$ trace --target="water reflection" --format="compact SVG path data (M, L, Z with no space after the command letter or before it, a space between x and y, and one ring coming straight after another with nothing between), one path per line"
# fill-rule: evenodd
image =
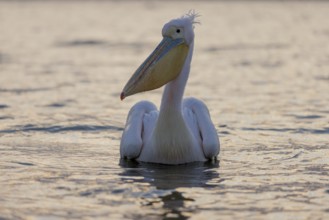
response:
M129 161L121 159L120 162L120 167L125 168L121 175L121 176L130 177L144 177L142 178L134 178L134 181L139 182L145 182L150 184L158 189L174 189L182 187L212 187L212 185L206 184L211 180L215 178L219 178L219 174L215 168L219 168L219 161L199 162L176 166L156 164L146 163L141 163L134 161Z
M187 219L193 210L186 210L186 204L189 201L194 201L194 199L189 197L179 189L197 187L204 188L211 188L215 186L208 183L215 179L219 180L220 175L218 171L219 165L219 161L203 162L199 162L176 166L165 165L157 164L141 163L134 161L129 161L121 159L120 161L120 165L123 169L123 171L120 175L123 181L128 179L132 181L133 184L143 184L147 183L149 185L151 197L147 196L137 199L142 199L141 205L144 206L158 207L160 203L164 212L162 215L163 219Z

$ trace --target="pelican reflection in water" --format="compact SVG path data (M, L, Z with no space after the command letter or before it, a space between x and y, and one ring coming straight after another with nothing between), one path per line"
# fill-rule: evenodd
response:
M195 201L194 205L199 203L195 197L195 190L206 190L209 192L218 190L224 179L220 177L219 169L219 161L194 162L178 166L170 166L159 164L139 163L133 160L129 160L121 159L119 164L123 171L119 175L123 184L129 184L128 191L129 193L132 187L135 192L143 192L139 193L128 194L136 201L139 201L145 213L148 213L147 210L156 210L160 217L169 214L176 216L172 219L188 219L196 210L187 202ZM155 218L156 214L154 212L151 216ZM128 216L128 218L137 218L134 216ZM145 218L147 219L148 215L146 214Z
M172 20L165 24L162 30L163 39L153 52L141 65L132 76L125 86L121 94L121 100L127 97L134 94L159 88L166 84L163 94L159 112L155 105L148 101L143 101L139 102L132 107L128 115L126 125L122 135L120 150L121 157L146 162L168 164L182 164L191 162L213 160L216 158L219 153L220 146L217 132L211 120L208 109L203 102L195 98L187 98L183 99L184 90L189 76L194 44L194 26L196 15L193 11L179 18Z

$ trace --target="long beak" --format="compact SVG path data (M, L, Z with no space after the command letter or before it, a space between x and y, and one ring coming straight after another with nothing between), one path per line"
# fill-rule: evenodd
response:
M163 39L153 52L151 54L141 65L135 72L129 80L125 86L121 94L121 101L126 97L140 92L152 90L156 89L171 81L177 77L181 71L183 67L189 48L183 39L173 39L169 37L164 37Z

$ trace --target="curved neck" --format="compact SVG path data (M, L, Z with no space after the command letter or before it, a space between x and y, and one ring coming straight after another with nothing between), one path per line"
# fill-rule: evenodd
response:
M177 78L170 82L166 85L164 90L161 103L160 112L167 109L176 110L177 110L181 111L182 101L186 84L188 79L190 70L190 66L192 58L194 45L194 44L193 40L192 42L189 46L189 51L187 56L183 67L181 72L178 76Z

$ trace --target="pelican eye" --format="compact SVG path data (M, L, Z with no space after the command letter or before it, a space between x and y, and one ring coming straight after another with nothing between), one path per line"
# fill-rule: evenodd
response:
M180 33L182 31L180 29L176 29L176 33Z

